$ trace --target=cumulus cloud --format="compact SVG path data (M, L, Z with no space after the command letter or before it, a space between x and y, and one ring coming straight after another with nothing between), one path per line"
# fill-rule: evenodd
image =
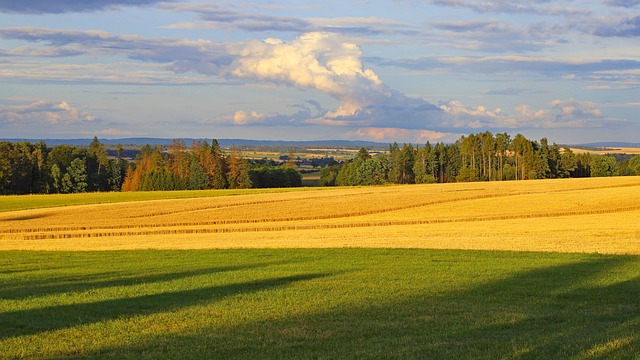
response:
M485 127L489 124L494 124L505 118L502 109L498 108L492 110L484 106L479 106L472 108L464 106L459 100L452 100L445 104L441 104L440 107L446 114L445 118L446 118L450 126L454 128L472 128L476 129Z
M290 42L285 42L278 39L268 39L262 42L251 42L241 49L236 58L222 74L238 78L263 81L305 89L314 89L330 95L340 101L340 107L327 115L328 117L353 116L363 107L378 100L382 100L391 96L391 92L372 70L363 68L361 60L361 50L357 45L342 41L338 37L325 33L307 33Z
M6 123L29 122L46 122L50 124L66 124L82 122L93 122L96 118L89 113L83 112L72 106L65 101L58 103L51 103L40 101L25 105L0 105L0 121Z
M0 12L9 13L34 14L44 14L51 13L55 14L75 12L86 12L116 8L122 6L141 6L153 4L162 1L172 1L170 0L58 0L54 1L50 0L0 0Z
M258 113L254 111L247 113L243 111L236 111L233 117L233 123L236 125L243 125L255 123L261 123L265 119L265 115Z

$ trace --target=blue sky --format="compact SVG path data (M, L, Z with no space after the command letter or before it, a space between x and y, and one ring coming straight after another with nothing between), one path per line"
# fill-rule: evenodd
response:
M320 4L295 1L217 2L134 0L0 0L0 138L155 137L187 137L301 140L343 139L397 142L453 141L463 134L483 131L521 133L530 138L546 137L553 143L579 143L595 141L640 141L640 0L573 1L569 0L467 0L325 1Z

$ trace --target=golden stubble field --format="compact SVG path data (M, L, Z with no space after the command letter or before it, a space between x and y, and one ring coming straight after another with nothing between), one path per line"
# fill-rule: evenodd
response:
M640 154L640 148L630 147L626 147L622 148L608 148L597 150L592 149L586 150L588 149L570 148L575 154L579 154L590 153L594 155L598 155L621 154L636 155Z
M280 248L350 247L424 248L580 252L593 252L623 254L640 254L640 177L618 177L506 182L418 185L323 189L300 192L255 194L204 198L144 201L109 204L72 206L0 213L0 250L108 250L131 249Z

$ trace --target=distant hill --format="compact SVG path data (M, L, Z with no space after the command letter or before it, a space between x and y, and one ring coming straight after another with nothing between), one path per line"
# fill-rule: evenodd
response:
M358 149L362 147L369 148L378 148L387 147L389 143L384 143L365 141L337 140L292 141L278 140L259 140L237 139L218 139L220 146L225 147L237 146L242 147L287 147L291 146L298 147L321 147ZM115 145L119 144L126 145L170 145L174 139L162 138L142 138L103 139L99 139L102 144L109 145ZM54 146L63 144L77 146L87 146L91 143L92 138L80 138L76 139L0 139L0 141L21 142L21 141L38 142L44 140L48 146ZM189 146L193 141L206 140L201 138L178 138ZM210 142L212 139L205 139Z
M324 140L302 141L272 140L227 139L218 139L220 146L225 147L237 146L242 147L306 147L321 148L325 147L332 148L358 149L362 147L370 149L376 149L387 148L389 143L367 141L349 140ZM164 138L139 137L139 138L104 139L100 138L99 141L106 145L144 145L148 144L152 146L159 145L170 145L174 139ZM577 148L596 149L605 147L608 148L640 148L640 143L620 142L591 142L593 143L573 144L567 146ZM48 146L54 146L63 144L77 146L88 146L91 142L93 138L78 138L76 139L43 139ZM14 138L12 139L0 139L0 141L20 142L24 141L35 142L41 141L42 139L23 139ZM178 138L188 145L195 141L201 141L205 138ZM205 139L210 142L212 139Z

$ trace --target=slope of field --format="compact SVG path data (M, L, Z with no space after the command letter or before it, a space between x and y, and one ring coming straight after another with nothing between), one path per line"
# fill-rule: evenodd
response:
M66 206L90 204L113 203L165 199L177 199L207 197L242 195L264 193L278 193L294 191L303 191L308 189L298 188L281 188L277 189L246 189L224 190L179 191L145 192L103 192L71 194L59 194L47 195L41 194L22 196L0 196L0 212Z
M255 193L231 196L223 196L86 205L4 212L0 214L0 250L77 250L225 248L340 247L442 248L615 253L620 254L640 254L640 177L619 177L506 182L346 188L270 193Z
M58 252L0 252L0 359L368 359L636 359L640 349L640 256L405 249L245 249L233 250Z

